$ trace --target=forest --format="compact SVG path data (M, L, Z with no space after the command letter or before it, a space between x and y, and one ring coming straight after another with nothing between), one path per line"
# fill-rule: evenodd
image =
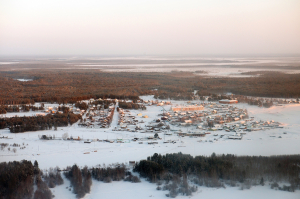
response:
M79 114L75 114L71 112L66 112L64 113L48 114L45 116L18 117L4 118L0 118L0 129L9 128L10 132L13 133L20 133L28 131L48 130L54 128L54 130L57 130L57 127L67 126L77 122L77 121L83 117Z
M0 199L32 199L30 198L37 199L49 199L53 198L52 192L50 190L46 182L42 181L43 172L39 169L37 161L34 162L34 166L31 161L24 160L20 162L15 161L6 163L0 163ZM34 191L34 185L38 188Z
M122 164L114 164L106 166L86 167L81 168L75 164L66 168L63 172L64 176L69 180L71 185L65 188L74 193L77 198L81 198L91 191L92 180L101 181L105 183L111 183L114 181L124 181L134 183L140 183L140 177L145 178L152 183L156 183L158 192L159 190L170 191L166 196L174 198L178 195L182 195L191 196L193 192L197 191L199 186L226 188L226 186L235 187L239 187L240 190L249 189L253 186L268 186L272 189L284 191L293 192L300 189L300 155L260 156L237 156L230 154L217 155L214 153L210 156L198 156L194 157L187 154L177 153L162 155L156 153L148 158L135 163L132 171L140 176L134 175L126 165ZM23 160L19 162L15 161L6 163L0 163L0 199L16 199L20 198L49 199L55 197L49 188L64 184L61 174L62 170L58 168L50 168L45 171L40 170L36 160L33 165L30 161ZM279 186L281 182L289 183L290 185ZM35 192L33 186L37 186Z
M300 94L300 74L288 74L272 72L264 73L257 77L249 77L245 78L241 77L235 78L224 77L220 78L208 77L204 77L191 73L182 76L180 72L160 73L153 72L145 73L116 72L112 73L95 70L84 71L72 70L65 71L61 70L56 71L46 70L30 71L0 71L0 104L5 105L28 104L36 102L56 102L60 104L70 103L74 104L78 101L92 98L99 99L97 98L125 99L138 100L140 95L147 95L151 94L160 99L177 99L192 100L194 90L198 90L200 96L230 92L237 95L243 95L263 97L299 98ZM24 78L29 77L34 81L21 82L14 79L21 76Z
M90 188L92 184L91 172L89 171L87 167L85 167L81 170L76 164L71 167L66 169L70 171L68 171L64 172L64 176L65 175L67 179L69 179L73 188L73 191L77 198L81 198L85 196L85 194L90 192Z
M142 160L135 165L133 171L138 172L140 176L145 178L151 182L159 184L157 190L168 190L171 192L167 195L175 198L178 194L187 195L191 195L195 190L194 185L212 187L236 186L240 185L241 189L248 188L248 189L252 186L260 185L264 186L266 181L272 183L271 187L281 190L293 192L297 189L300 189L300 155L288 155L264 157L262 156L235 156L230 154L224 155L217 155L213 153L211 156L198 156L194 157L187 154L178 153L162 155L156 153L152 156L147 158L147 160ZM278 182L289 182L291 186L279 187ZM163 187L160 186L164 183Z
M120 101L119 104L119 108L128 109L139 109L146 110L146 109L145 105L143 105L131 102Z

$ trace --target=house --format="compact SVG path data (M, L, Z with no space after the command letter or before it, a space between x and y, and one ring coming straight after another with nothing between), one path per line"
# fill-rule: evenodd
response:
M239 136L235 135L233 136L228 136L228 139L241 140L242 138L242 136Z
M223 99L224 100L219 100L219 103L224 104L234 104L239 102L237 100L233 100Z
M205 108L202 106L176 106L178 107L173 107L171 108L173 112L174 111L191 111L202 110Z
M133 166L135 163L135 161L129 161L129 165Z
M206 134L204 133L184 133L180 132L179 134L178 132L178 136L188 136L201 137L205 137Z
M191 124L192 122L192 120L186 120L183 122Z

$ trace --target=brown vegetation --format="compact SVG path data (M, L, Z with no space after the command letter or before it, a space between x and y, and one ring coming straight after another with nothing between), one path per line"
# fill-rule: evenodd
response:
M300 96L300 74L266 73L258 77L238 78L216 78L196 76L192 76L186 73L182 74L178 72L168 73L131 73L127 72L111 73L91 70L79 72L80 71L28 71L0 72L0 104L26 104L39 102L75 103L80 100L92 98L116 98L120 99L129 98L134 100L138 99L138 95L154 94L157 98L164 99L170 98L173 99L184 99L188 100L192 99L194 90L198 90L200 95L205 95L213 93L220 93L229 92L241 95L268 97L296 97ZM13 79L21 75L33 77L33 81L22 82Z

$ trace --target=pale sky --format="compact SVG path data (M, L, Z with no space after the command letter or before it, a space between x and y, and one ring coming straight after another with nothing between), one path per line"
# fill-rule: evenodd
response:
M229 54L300 54L300 0L0 0L0 55L143 55L176 55Z

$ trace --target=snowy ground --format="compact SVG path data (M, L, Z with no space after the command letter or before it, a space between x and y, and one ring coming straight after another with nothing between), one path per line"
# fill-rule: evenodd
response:
M84 199L89 199L108 198L112 199L127 198L161 198L165 199L168 198L164 195L169 192L165 191L156 191L156 185L145 182L134 184L126 182L121 182L107 183L97 182L93 181L92 190L91 194L86 195ZM226 189L222 188L212 188L200 187L197 192L193 194L192 198L202 198L209 199L222 198L241 199L239 198L252 199L254 198L259 199L267 198L278 199L299 199L300 192L290 193L289 192L277 191L271 189L267 186L257 186L247 190L239 190L239 187L227 187ZM186 199L190 197L180 195L175 198Z
M212 135L204 138L193 138L185 137L180 139L175 135L165 136L161 133L158 135L163 138L157 145L148 145L146 140L141 145L137 142L119 143L93 142L87 145L81 141L45 140L39 140L38 135L48 134L56 137L60 137L67 132L69 136L93 139L115 139L120 138L130 140L135 137L143 138L149 136L153 136L154 133L136 133L124 131L112 131L116 124L119 115L116 111L111 127L108 129L91 128L79 127L75 124L68 127L61 127L56 131L52 130L46 131L30 132L15 134L10 133L8 129L0 130L0 137L7 136L13 139L0 139L0 143L18 144L25 145L26 149L20 149L17 146L17 152L8 151L7 147L2 151L0 151L0 160L1 162L27 159L32 161L37 160L41 169L58 166L63 169L67 166L71 166L75 163L80 166L95 166L99 164L125 163L126 164L130 161L138 161L156 153L164 154L181 152L193 155L210 155L214 152L217 154L256 155L265 155L296 154L300 154L300 104L290 104L268 108L261 108L240 103L236 105L240 108L246 108L250 116L254 116L255 120L274 120L283 123L284 129L275 129L247 132L242 140L236 140L220 139L216 142L203 142L206 140L214 139ZM165 192L155 190L156 186L147 182L143 182L138 184L134 184L127 182L114 182L109 184L93 181L92 192L84 198L127 198L131 197L142 198L150 197L165 198ZM214 198L226 195L230 198L300 198L300 192L290 193L280 191L270 190L269 186L263 187L254 187L249 190L240 191L236 188L218 189L202 188L196 193L194 198L202 197L209 198ZM150 117L146 118L136 117L140 120L144 120L146 124L156 118L158 113L162 113L162 107L156 106L147 106L147 110L143 111L137 110L132 110L130 114L136 116L139 112ZM75 195L70 193L66 188L68 185L69 181L65 180L65 184L54 188L54 194L58 199L61 194L65 198L75 198ZM168 140L177 140L176 144L164 144L163 139ZM183 101L172 101L173 104L183 104ZM143 99L151 99L153 96L144 96ZM169 110L170 106L165 106L165 110ZM90 152L90 154L83 154L86 152ZM188 130L183 127L183 131ZM201 139L204 141L198 142Z
M102 69L103 71L112 72L117 72L115 71L122 72L170 72L175 71L180 72L178 71L190 72L194 73L196 75L203 76L224 77L249 77L258 76L256 75L246 75L241 73L251 72L264 71L268 71L272 72L276 71L289 74L296 74L300 73L300 70L287 70L283 68L281 69L268 69L262 68L264 69L256 68L245 68L241 67L231 68L218 67L216 66L212 67L208 67L204 66L197 68L193 67L189 68L189 66L184 67L179 69L175 67L171 68L165 68L161 66L153 69L154 68L150 68L144 67L146 68L139 67L130 69L129 67L125 69L121 68L122 69ZM202 73L198 73L194 71L202 71Z
M157 185L154 183L150 183L141 178L141 183L134 183L121 181L109 183L104 183L99 181L93 180L93 183L91 187L91 192L84 197L84 199L95 199L108 198L112 199L129 198L153 198L166 199L165 194L168 194L168 191L156 190ZM216 188L198 187L198 191L192 194L194 196L185 196L179 195L175 198L180 198L184 199L191 198L202 198L209 199L220 198L241 199L239 198L252 199L254 198L259 199L264 199L268 198L277 199L299 199L300 191L293 192L295 193L276 190L272 190L268 184L264 186L253 186L249 189L240 190L240 187L226 187L226 189L222 188ZM63 175L64 184L51 189L52 193L57 197L54 198L76 199L76 195L69 191L70 182Z
M12 117L19 116L17 117L30 116L35 116L39 114L45 114L45 112L41 111L29 111L27 112L15 112L3 114L0 114L0 118L3 117Z
M157 185L154 183L150 183L141 178L141 183L133 183L121 181L109 183L105 183L93 180L93 183L91 187L91 192L84 197L84 199L95 199L108 198L112 199L129 198L155 198L164 199L168 198L164 195L169 191L156 190ZM295 193L276 190L272 190L269 185L266 184L265 186L253 186L249 189L240 190L240 187L226 187L226 189L222 188L216 188L198 187L198 191L191 196L190 197L179 195L175 198L180 198L184 199L191 198L203 198L208 199L223 198L238 199L242 198L247 199L254 199L252 198L261 199L271 198L274 199L299 199L300 191L293 192ZM70 182L63 177L64 181L64 184L51 189L52 193L57 197L55 198L61 198L61 196L66 199L76 199L75 194L65 188L70 186Z

